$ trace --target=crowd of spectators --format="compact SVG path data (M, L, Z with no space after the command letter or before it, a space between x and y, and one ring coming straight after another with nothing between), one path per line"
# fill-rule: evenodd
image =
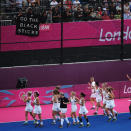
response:
M61 21L61 18L64 22L81 21L101 20L120 19L121 19L121 0L63 0L63 10L61 8L61 2L62 0L1 0L0 20L15 20L15 18L19 15L23 13L27 13L30 9L31 11L31 12L39 17L41 23L56 23ZM131 19L131 0L124 0L124 18L127 19Z

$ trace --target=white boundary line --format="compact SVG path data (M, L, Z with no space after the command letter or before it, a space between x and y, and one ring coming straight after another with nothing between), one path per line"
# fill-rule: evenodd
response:
M61 67L61 64L42 64L38 65L31 65L19 66L5 67L0 67L0 69L4 69L17 68L25 68L28 67L26 68L31 67L37 67L44 66L42 67L47 66L55 66L60 65ZM107 60L95 61L81 62L65 63L62 64L64 65L77 64L81 64L92 63L96 63L105 62L109 62L122 61L119 59L115 59L113 60ZM129 59L123 59L123 61L130 61L131 59L131 58Z
M23 121L18 121L6 122L0 122L0 124L10 123L19 122L24 122L26 120L21 120ZM97 114L99 115L87 115L90 116L104 116L101 114ZM118 113L118 115L121 114L131 114L127 112L124 113ZM52 120L52 118L47 118L49 119L41 119L44 120ZM31 121L35 121L33 120L28 120ZM70 118L72 117L67 117ZM106 116L105 115L105 117L106 117Z

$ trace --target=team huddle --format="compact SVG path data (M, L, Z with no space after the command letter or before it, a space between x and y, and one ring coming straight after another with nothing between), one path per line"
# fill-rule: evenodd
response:
M85 126L82 119L82 117L83 115L86 121L86 127L90 127L90 123L87 116L88 112L87 108L86 107L86 94L82 92L81 92L79 96L77 98L76 92L72 91L70 94L70 98L67 98L65 97L63 91L62 93L59 86L57 86L53 91L52 102L52 116L53 120L52 123L53 125L56 124L57 118L60 122L60 124L59 128L63 128L64 119L66 122L68 128L71 124L71 122L69 120L66 115L67 111L68 107L67 109L68 104L71 104L71 117L73 121L73 125L79 125L79 127L81 127ZM103 110L104 115L108 116L108 121L114 120L113 121L117 120L117 111L114 110L115 105L114 98L115 97L113 91L112 87L110 86L106 83L103 83L100 88L100 86L98 82L95 82L94 77L92 77L91 76L90 81L88 84L90 89L91 89L91 93L90 100L92 104L92 106L91 110L95 110L94 114L97 115L99 108L102 108ZM34 100L33 105L34 103L34 110L31 104L31 97L32 93L28 91L27 98L24 94L22 97L23 101L26 103L25 114L26 120L24 123L24 124L28 124L28 113L30 113L30 114L34 120L34 122L35 126L39 126L37 125L43 126L43 122L41 116L42 111L41 108L39 98L39 94L38 92L34 92ZM79 113L78 117L76 111L77 113L78 107L77 109L77 104L81 105L80 106ZM39 119L40 119L40 124L36 118L36 116L37 114ZM103 104L101 106L101 104L103 100Z

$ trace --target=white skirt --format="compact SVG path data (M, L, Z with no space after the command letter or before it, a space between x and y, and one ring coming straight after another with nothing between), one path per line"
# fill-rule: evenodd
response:
M52 110L58 112L60 111L60 108L58 103L53 103L53 105Z
M106 103L106 108L111 109L113 109L115 107L115 103L114 100L107 100Z
M33 111L33 113L37 114L41 114L42 112L40 105L39 106L35 105L35 107Z
M26 106L25 109L25 111L30 112L34 111L33 110L33 108L30 104L30 106Z
M76 112L77 110L77 106L75 105L71 105L71 112Z
M85 106L80 106L80 109L79 114L85 115L89 112L88 111Z
M61 113L64 114L67 112L67 108L61 108Z
M103 98L103 104L106 104L106 100L107 99Z
M96 98L96 94L94 93L92 93L90 97L91 98Z
M102 97L100 96L101 97L96 97L96 102L101 102L102 101Z

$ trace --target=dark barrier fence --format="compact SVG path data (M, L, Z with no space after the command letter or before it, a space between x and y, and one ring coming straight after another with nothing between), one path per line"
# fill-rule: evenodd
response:
M126 31L127 33L130 39L130 25L126 22L130 23L131 15L130 6L129 6L130 2L127 0L126 1L122 0L121 2L115 1L113 2L109 0L106 2L103 0L92 1L88 0L85 1L81 0L80 3L69 3L65 0L61 0L57 5L58 6L53 5L48 1L47 3L42 1L39 3L31 4L31 5L27 3L21 7L16 6L15 4L11 5L3 3L7 5L2 5L2 10L6 13L1 13L2 15L1 19L7 19L5 25L1 20L1 29L4 33L0 36L2 38L0 47L1 55L0 57L1 61L0 66L9 66L32 65L62 63L74 62L87 61L99 60L116 59L122 59L131 57L131 51L130 53L131 45L131 39L128 40L128 45L125 37ZM25 15L31 12L39 17L41 23L45 23L40 28L41 37L33 37L29 42L28 37L21 36L15 36L15 27L13 26L7 27L9 21L7 20L12 20L12 25L16 23L16 19L18 15ZM110 40L115 38L119 39L119 42L115 40L113 45L109 43L106 39ZM101 41L94 42L98 40L100 35L99 31L101 31ZM104 30L100 30L100 26L102 29L102 25L107 28ZM96 35L92 36L90 35L94 33L94 29L96 31ZM44 33L41 33L41 29L45 31ZM50 31L46 28L50 26ZM115 31L112 32L117 34L113 35L111 31ZM38 39L43 37L47 39ZM105 45L102 44L105 39ZM25 61L21 61L21 59L25 59ZM126 11L126 7L130 7L127 9ZM91 46L87 46L88 43ZM54 29L57 28L57 31Z

